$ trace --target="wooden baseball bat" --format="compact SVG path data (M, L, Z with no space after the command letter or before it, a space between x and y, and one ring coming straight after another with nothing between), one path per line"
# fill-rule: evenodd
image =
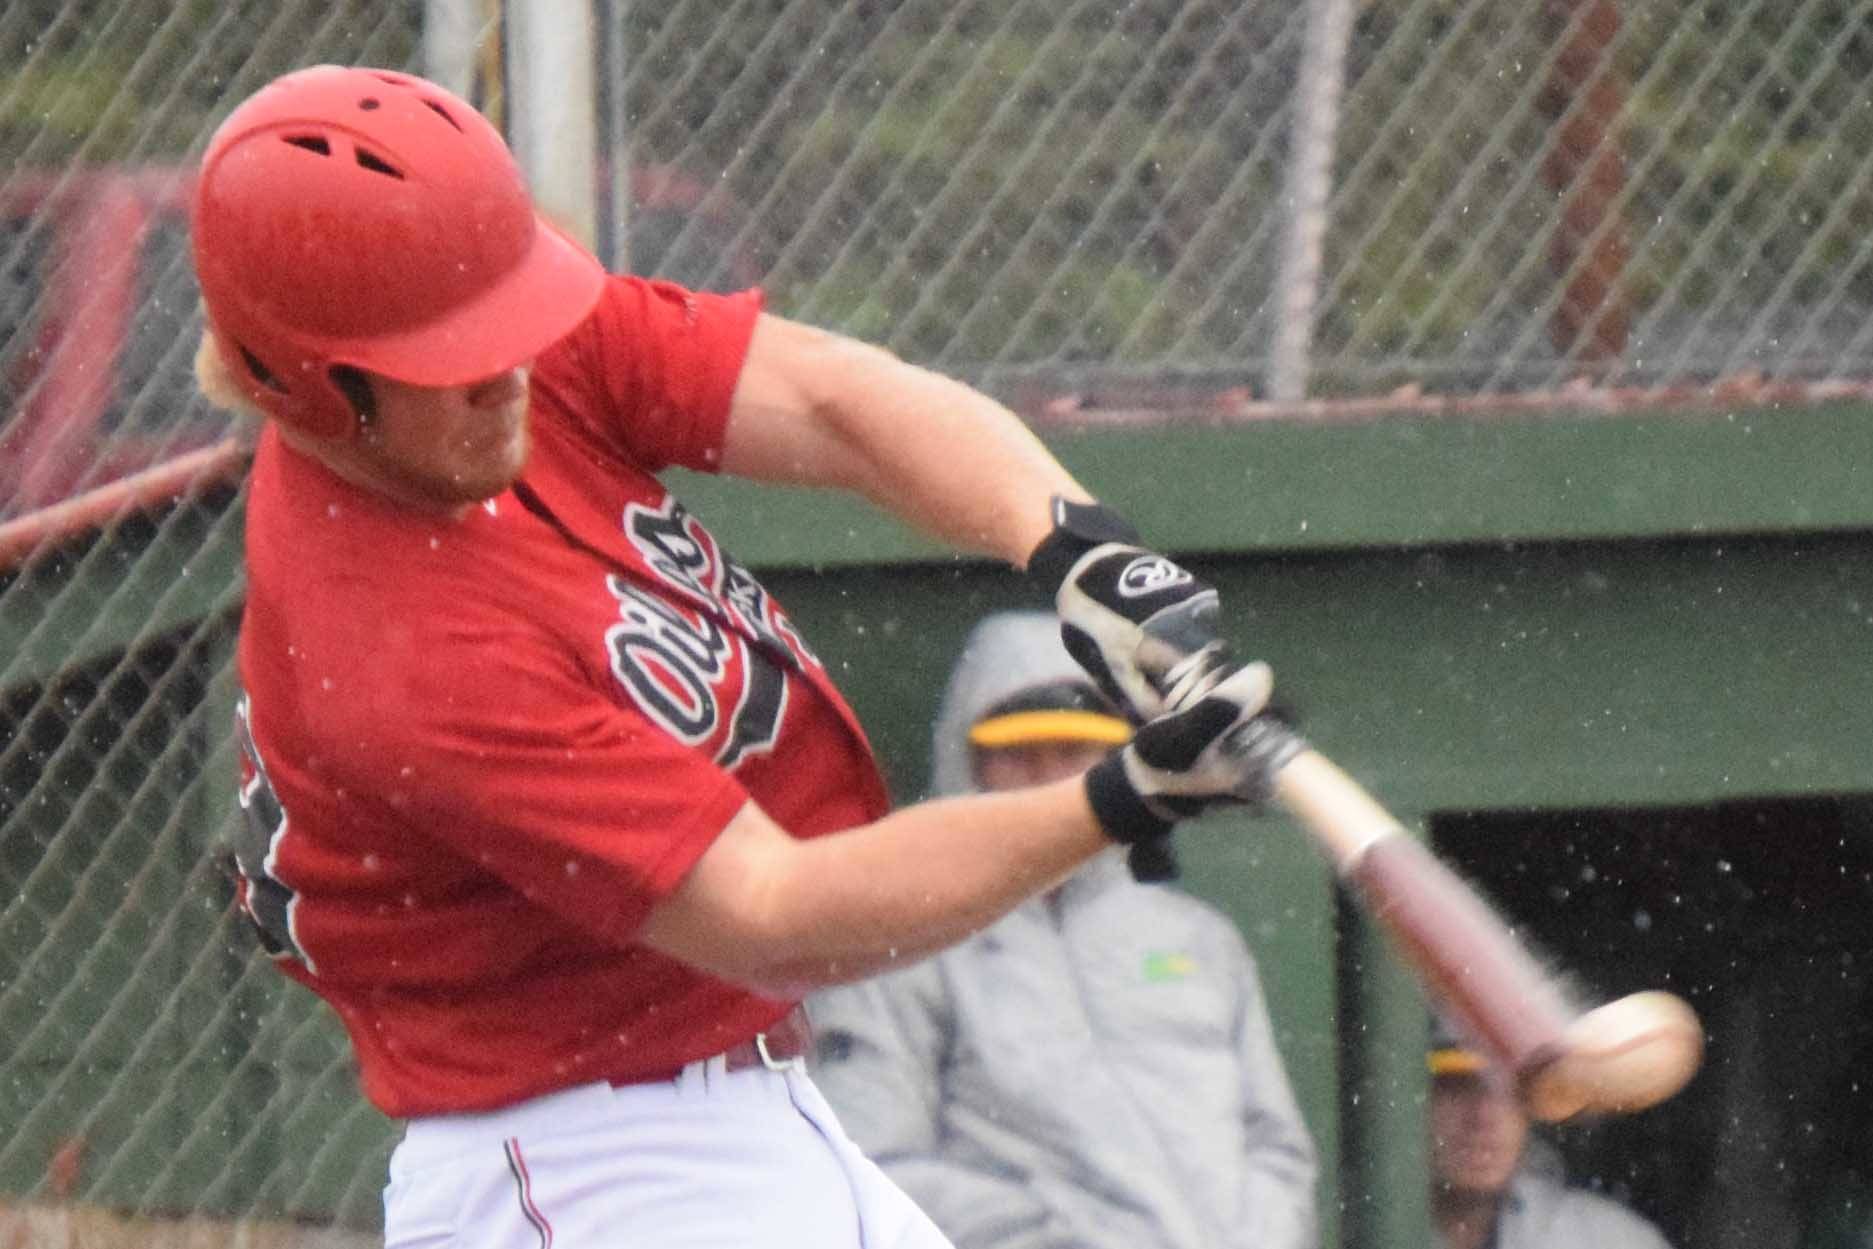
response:
M1306 744L1282 720L1265 715L1255 720L1249 752L1263 770L1271 797L1305 828L1429 994L1507 1075L1530 1116L1549 1123L1585 1114L1626 1113L1654 1105L1679 1092L1703 1060L1703 1032L1697 1017L1679 997L1658 991L1636 993L1580 1014L1556 982L1485 901L1340 768Z

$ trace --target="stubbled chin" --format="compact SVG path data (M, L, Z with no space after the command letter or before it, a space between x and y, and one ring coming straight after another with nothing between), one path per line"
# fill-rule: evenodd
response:
M489 461L477 466L477 472L464 475L459 483L471 496L462 501L480 502L498 495L511 486L524 470L531 451L531 441L525 426L521 424L500 446L501 455L488 457Z
M464 472L430 480L424 493L437 503L450 506L463 506L482 502L500 495L517 480L526 460L523 456L509 458L498 465L478 464L473 472Z
M497 496L509 488L520 475L519 469L515 467L514 471L453 483L456 503L478 503Z

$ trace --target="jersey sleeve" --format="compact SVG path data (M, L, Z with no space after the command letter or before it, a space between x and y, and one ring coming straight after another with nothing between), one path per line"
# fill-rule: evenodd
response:
M672 465L712 472L718 468L731 402L763 298L755 288L728 295L692 291L672 283L614 275L590 318L566 341L543 358L536 369L536 384L560 389L589 435L652 473Z
M642 716L592 691L570 659L536 636L469 621L450 625L456 636L433 650L455 657L456 663L372 664L375 691L352 705L356 749L344 750L333 779L376 808L378 816L499 878L527 898L607 942L628 944L652 908L672 892L750 796L734 777ZM411 652L417 658L433 649L417 642Z

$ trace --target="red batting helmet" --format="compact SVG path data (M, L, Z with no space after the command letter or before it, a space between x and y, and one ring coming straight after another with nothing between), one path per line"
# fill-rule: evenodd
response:
M530 360L585 319L602 289L603 271L591 254L537 215L518 166L495 128L465 101L422 78L387 71L321 66L282 76L237 107L211 138L193 194L193 250L208 322L234 375L260 408L284 423L323 437L344 437L356 428L355 412L331 379L334 366L352 366L419 386L459 385L486 378Z

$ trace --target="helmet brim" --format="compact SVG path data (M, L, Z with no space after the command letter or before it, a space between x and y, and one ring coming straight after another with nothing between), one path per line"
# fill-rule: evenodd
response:
M526 258L476 297L430 324L349 344L334 360L406 383L421 386L456 386L479 381L530 362L585 321L603 292L606 271L590 252L543 218L538 218L535 238Z

